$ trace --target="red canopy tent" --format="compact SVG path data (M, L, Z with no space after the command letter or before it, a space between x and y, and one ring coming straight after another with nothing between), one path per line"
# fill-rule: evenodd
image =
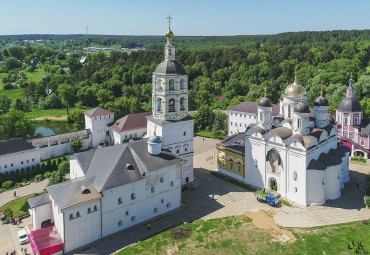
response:
M50 226L52 227L43 228L38 230L33 231L28 235L29 241L30 244L35 255L36 254L45 255L49 255L54 254L63 250L63 246L64 246L63 242L58 232L54 226Z

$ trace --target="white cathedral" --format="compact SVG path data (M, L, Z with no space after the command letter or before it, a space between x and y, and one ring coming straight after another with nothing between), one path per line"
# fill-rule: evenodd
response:
M288 86L280 99L280 115L272 117L272 101L265 96L258 103L257 123L250 124L245 131L245 182L259 188L267 188L279 192L285 198L300 205L322 205L328 200L336 199L341 196L341 190L349 179L349 156L350 150L337 141L337 129L334 123L330 120L328 100L321 94L314 102L313 115L307 104L307 96L305 88L297 83L296 77L294 83Z

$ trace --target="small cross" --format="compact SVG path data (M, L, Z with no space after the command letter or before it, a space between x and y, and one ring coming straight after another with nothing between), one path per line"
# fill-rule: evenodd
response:
M168 19L169 27L170 29L170 25L172 18L170 15L166 18Z
M321 85L321 96L323 96L323 85Z
M265 84L264 91L264 95L266 98L267 87Z

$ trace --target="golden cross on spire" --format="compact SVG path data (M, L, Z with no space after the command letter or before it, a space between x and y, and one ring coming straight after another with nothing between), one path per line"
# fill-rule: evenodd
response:
M304 93L302 91L301 96L301 101L303 104Z
M170 26L172 18L170 15L167 17L169 25L169 30L170 28Z
M264 95L266 98L267 90L267 86L265 84L264 89Z
M323 85L321 83L321 91L320 95L323 96Z
M297 83L297 71L295 70L294 84L295 83Z

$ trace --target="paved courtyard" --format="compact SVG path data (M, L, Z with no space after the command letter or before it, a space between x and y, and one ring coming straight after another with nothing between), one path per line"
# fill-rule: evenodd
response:
M370 173L370 168L367 166L351 164L351 180L344 188L341 198L333 201L329 201L325 206L308 207L294 206L291 207L283 206L279 208L273 208L263 203L259 203L252 193L213 176L209 173L216 170L215 159L216 154L215 145L219 140L195 137L194 146L195 154L194 161L195 171L198 181L198 185L192 190L188 190L183 192L182 200L183 204L180 208L151 220L151 230L147 230L146 225L148 221L99 240L93 243L72 252L74 253L91 254L110 254L127 246L138 242L163 231L164 230L180 224L184 222L189 222L200 219L204 220L235 215L239 215L260 210L269 211L272 209L275 211L274 219L277 225L288 227L308 227L340 223L361 220L370 218L370 210L364 208L362 200L364 180L365 173ZM1 248L2 240L9 240L11 233L3 227L9 225L4 225L0 227L0 254L5 254ZM3 236L4 233L9 236Z

